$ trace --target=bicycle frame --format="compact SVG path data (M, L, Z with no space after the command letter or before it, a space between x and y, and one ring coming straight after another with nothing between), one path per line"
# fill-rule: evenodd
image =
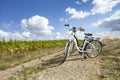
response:
M70 43L74 41L75 44L78 51L82 53L89 52L91 51L89 51L90 49L89 50L85 50L85 48L87 44L91 44L94 50L95 49L96 49L93 44L90 43L90 41L94 40L98 40L99 41L98 37L97 39L94 39L92 36L91 38L92 34L88 34L88 36L85 36L84 42L83 42L82 46L79 46L78 41L78 40L75 34L76 34L76 31L79 30L75 28L77 27L72 27L71 25L67 24L64 26L68 26L70 29L71 32L72 30L71 37L69 40ZM82 29L81 27L80 31L84 31L83 27ZM67 46L66 45L66 47L67 47Z
M90 42L84 39L84 41L82 45L83 46L79 46L77 37L75 36L75 32L72 32L71 37L69 40L70 42L74 41L75 44L78 51L83 53L88 52L84 50L85 47L87 43L88 43Z

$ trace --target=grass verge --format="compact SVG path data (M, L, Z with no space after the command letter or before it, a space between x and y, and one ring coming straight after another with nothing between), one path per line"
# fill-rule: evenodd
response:
M110 40L112 39L105 39L107 40L103 40L103 44L105 45L103 48L103 50L101 60L101 74L99 76L100 80L119 80L120 78L120 39L116 39Z
M39 75L38 73L48 68L53 67L60 65L61 61L60 63L60 58L61 57L57 56L56 57L49 60L45 61L41 64L40 64L37 66L29 68L24 68L23 66L23 70L19 72L18 72L14 75L8 78L7 80L29 80L29 79L31 80L35 80Z
M57 47L56 48L44 49L37 50L32 52L31 51L26 53L18 54L20 55L16 54L18 55L4 57L0 59L0 70L4 70L8 68L13 67L20 64L30 61L35 59L40 58L47 55L51 54L58 51L63 50L63 48Z

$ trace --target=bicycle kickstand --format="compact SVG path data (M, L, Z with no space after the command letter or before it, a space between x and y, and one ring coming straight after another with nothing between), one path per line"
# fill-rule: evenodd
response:
M84 59L87 59L87 57L85 53L83 53Z

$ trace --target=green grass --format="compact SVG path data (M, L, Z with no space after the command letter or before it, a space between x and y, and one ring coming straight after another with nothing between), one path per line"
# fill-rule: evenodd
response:
M120 78L120 39L116 39L110 40L112 39L106 39L108 40L103 40L103 44L105 45L103 48L103 50L101 60L102 61L101 66L101 74L99 75L100 79L101 80L119 80Z

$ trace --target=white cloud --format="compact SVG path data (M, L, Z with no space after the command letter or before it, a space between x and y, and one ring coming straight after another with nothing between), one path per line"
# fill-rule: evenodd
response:
M24 38L29 38L33 36L30 32L27 32L25 31L21 33Z
M94 0L92 1L93 7L89 12L83 11L82 10L78 11L74 8L68 7L68 9L67 7L65 11L69 14L71 14L70 19L67 20L74 19L79 19L87 17L91 15L100 14L104 14L109 12L113 10L111 9L116 6L116 5L120 3L120 0ZM85 3L89 0L81 0Z
M76 34L75 34L78 39L84 39L85 35L84 36L84 32L78 31L77 30ZM65 37L65 39L71 39L72 38L71 35L72 31L68 31L64 34L66 34Z
M8 33L2 30L0 30L0 37L2 38L9 35Z
M68 8L67 7L65 11L70 14L71 14L71 17L69 18L73 19L77 19L84 18L90 15L90 13L81 11L76 11L76 9L69 7Z
M120 0L93 0L92 5L93 3L93 9L91 10L92 14L98 14L96 13L101 14L102 14L106 13L113 10L111 9L118 4L119 2L120 4Z
M4 39L3 38L7 41L11 40L9 39L14 40L36 40L40 38L40 37L37 36L30 33L31 32L26 32L26 31L19 33L21 32L9 32L1 30L0 31L0 40Z
M44 17L37 15L34 16L28 19L22 19L21 21L21 25L23 28L31 33L37 34L40 35L51 35L52 34L52 30L54 30L54 27L50 26L49 23L48 19Z
M92 24L93 26L98 27L102 27L111 29L113 31L120 31L120 10L117 11L111 16L107 18L100 20L95 23Z
M2 23L2 26L7 28L11 26L11 24L9 23Z
M15 26L14 21L10 21L9 23L4 23L6 22L1 23L0 26L7 28L14 26Z
M58 20L62 22L67 22L68 20L63 18L63 17Z
M110 37L110 32L98 32L94 34L96 38L97 37L104 38L106 37Z
M4 39L3 38L7 41L11 39L14 40L24 40L24 37L20 34L22 33L17 32L11 33L13 32L8 32L1 30L0 31L0 40Z
M102 39L107 37L110 38L120 38L120 32L118 31L112 31L110 32L100 32L95 34L95 37L100 37Z
M60 32L56 32L56 39L64 39L64 38L61 34Z
M28 19L22 19L21 22L21 27L25 30L22 32L9 32L2 30L0 30L0 40L4 39L3 38L8 41L8 40L12 39L13 40L36 40L43 39L45 38L41 36L47 35L51 35L52 34L52 30L54 30L54 27L50 26L49 23L48 19L44 17L37 15L34 16ZM1 24L5 27L11 27L9 26L14 25L14 22L10 22L10 24L3 24L5 25Z
M81 5L81 2L77 0L76 2L75 0L75 4L80 5Z
M83 0L81 1L85 3L89 1L90 0Z

